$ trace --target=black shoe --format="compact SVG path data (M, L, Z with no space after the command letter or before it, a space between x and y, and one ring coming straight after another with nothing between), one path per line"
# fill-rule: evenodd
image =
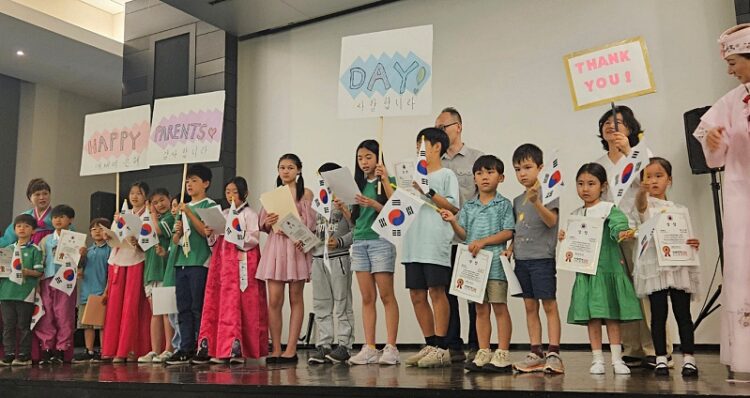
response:
M693 378L698 377L698 369L695 365L690 363L687 363L683 365L681 373L682 377L689 378Z
M650 369L654 369L657 365L656 358L656 356L647 356L643 361L642 367ZM673 367L673 359L671 355L667 357L667 367L669 368Z
M19 354L19 355L12 363L13 366L31 366L32 362L30 356L28 355L23 354Z
M41 352L41 357L39 361L39 365L49 365L52 363L51 361L53 354L51 350L45 350Z
M298 361L298 357L296 354L292 357L282 357L284 356L277 357L277 359L275 363L280 364L296 364Z
M329 360L334 363L344 363L351 358L348 348L342 345L339 345L331 351L326 357Z
M450 348L449 351L451 357L451 361L452 363L456 363L465 362L467 358L466 354L465 353L462 348L454 349Z
M644 362L644 359L639 357L629 356L623 356L622 359L625 364L630 368L643 366ZM655 357L651 357L654 358L654 367L655 365Z
M321 347L316 347L316 352L309 356L308 360L308 364L323 364L329 362L327 356L331 353L331 349L328 347L319 346Z
M53 350L52 352L51 350L51 356L50 360L51 364L55 365L59 365L63 364L64 360L63 357L64 353L61 351L57 350Z
M181 351L183 350L178 350L170 359L165 362L168 365L178 365L189 364L191 359L193 356L191 352Z
M0 361L0 366L11 366L13 361L15 360L15 355L11 354L6 354L4 358Z
M470 372L487 372L487 370L482 367L479 366L473 361L469 362L464 363L464 369Z
M190 363L194 365L201 365L210 363L210 358L208 354L208 342L206 339L202 339L199 345L199 348L195 355L191 360Z
M99 351L95 351L92 358L90 362L93 363L98 363L102 362L101 354Z
M75 356L72 362L75 364L82 363L91 363L93 358L94 358L94 353L86 350L84 352L76 355Z
M661 362L657 364L656 364L654 368L654 374L657 376L669 376L669 369L666 363Z

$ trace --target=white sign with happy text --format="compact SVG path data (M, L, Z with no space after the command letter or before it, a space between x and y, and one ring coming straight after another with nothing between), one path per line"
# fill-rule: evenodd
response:
M645 42L642 38L638 37L615 43L611 43L600 47L574 52L563 57L575 111L610 102L652 93L656 90Z
M81 161L80 175L84 176L106 174L145 169L149 168L147 153L149 140L151 109L149 104L135 107L93 114L86 115L85 119L83 145Z

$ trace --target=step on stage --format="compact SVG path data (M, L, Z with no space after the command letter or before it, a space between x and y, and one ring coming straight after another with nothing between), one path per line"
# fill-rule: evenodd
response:
M306 361L309 351L300 351L300 363L296 365L266 365L256 362L239 365L172 366L127 364L65 365L48 367L0 368L0 398L26 398L35 397L56 398L75 397L136 398L153 398L275 397L410 397L497 397L501 393L503 398L602 397L614 394L640 397L665 396L708 395L715 397L750 396L750 384L726 382L727 372L719 362L718 353L701 353L696 355L701 373L699 379L683 380L679 371L681 356L675 356L676 367L668 377L655 377L650 370L634 369L631 376L614 376L609 367L606 376L589 375L590 352L563 352L567 374L561 375L527 374L505 375L482 373L467 373L457 364L450 368L422 369L400 366L307 365ZM526 353L517 351L512 353L513 360L521 359ZM413 353L403 351L402 359Z

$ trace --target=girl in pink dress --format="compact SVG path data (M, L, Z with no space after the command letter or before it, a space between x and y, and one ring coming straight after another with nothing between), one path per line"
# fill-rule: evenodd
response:
M209 243L212 247L212 255L207 279L201 325L198 341L199 350L192 362L209 361L218 364L237 364L244 363L245 358L260 358L268 355L268 321L265 282L255 278L260 258L259 242L258 215L247 204L248 189L246 180L242 177L234 177L226 184L224 189L227 202L235 205L240 225L244 228L244 241L240 247L225 240L225 235L216 235L222 231L207 230ZM226 218L230 216L230 208L223 211Z
M138 244L135 236L125 239L123 247L113 248L109 260L108 278L103 300L107 302L103 334L102 351L101 355L104 360L110 358L116 363L122 363L129 359L134 361L148 352L151 348L150 339L150 324L152 312L147 300L143 286L143 280L145 255ZM132 207L132 213L140 216L146 211L146 199L150 189L145 182L134 182L130 188L128 198ZM119 214L115 214L113 225L118 223Z
M741 84L718 100L702 117L694 135L702 144L708 166L714 168L725 167L726 181L723 187L724 225L724 257L721 324L721 362L729 367L730 379L740 377L736 372L745 373L742 378L750 377L750 299L750 265L748 261L750 253L750 210L747 203L750 191L750 24L742 24L725 31L719 38L721 56L728 63L728 73L736 77Z
M255 278L266 281L268 288L268 317L273 349L267 359L267 363L297 363L296 347L303 321L304 313L303 291L305 283L310 280L312 257L310 253L304 253L301 242L294 242L280 231L273 231L272 227L279 221L279 215L261 209L259 222L260 230L269 234ZM313 194L309 189L305 189L302 174L302 163L298 156L293 154L285 154L279 160L277 186L288 186L295 200L296 207L302 222L313 232L315 228L315 214L311 206ZM287 346L285 352L281 351L282 309L286 284L289 284L290 322Z

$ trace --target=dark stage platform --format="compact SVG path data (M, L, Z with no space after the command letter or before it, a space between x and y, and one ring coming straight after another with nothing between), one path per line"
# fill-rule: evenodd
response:
M320 365L310 366L306 363L307 351L302 351L299 365L271 365L255 362L233 367L217 365L164 367L159 365L141 365L133 364L67 365L48 367L0 368L0 398L44 397L49 398L74 397L78 398L99 397L113 398L158 397L200 398L254 396L259 397L469 397L498 397L511 398L588 396L592 398L625 394L636 397L702 395L722 397L750 395L750 384L728 383L725 367L719 364L718 353L696 354L701 372L699 379L683 380L678 369L672 371L670 378L656 378L650 370L634 369L631 376L593 376L588 373L590 352L563 352L566 375L523 374L503 375L476 373L467 374L458 364L451 368L429 369L408 368L404 366L370 366ZM512 352L513 360L521 359L525 352ZM413 353L401 351L402 359ZM682 359L678 356L676 360L678 367Z

